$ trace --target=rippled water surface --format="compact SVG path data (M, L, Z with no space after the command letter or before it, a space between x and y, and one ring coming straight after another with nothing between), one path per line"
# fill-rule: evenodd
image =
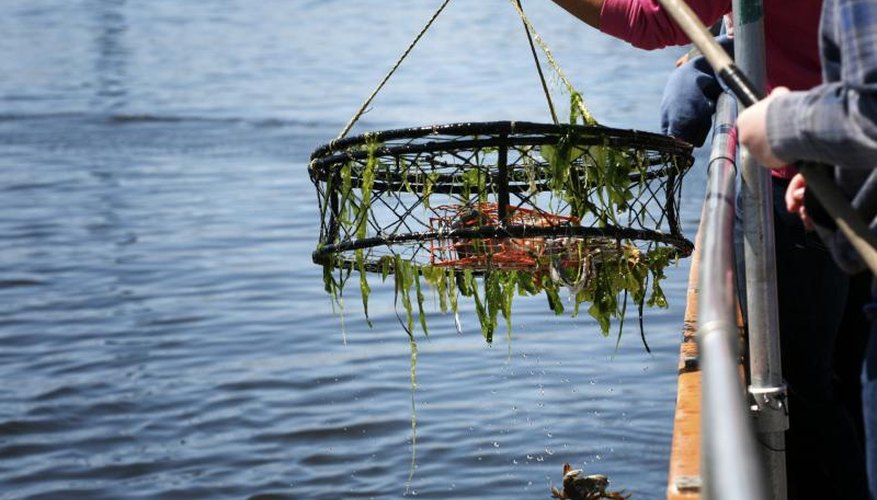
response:
M672 306L647 313L645 329L654 354L647 354L632 328L616 347L587 315L554 317L542 297L515 301L513 338L486 345L469 302L462 312L463 334L456 333L451 316L432 314L430 339L420 338L416 396L416 469L410 482L412 408L408 342L393 309L393 288L374 282L370 305L373 328L366 326L355 294L348 297L343 327L322 287L321 270L310 262L318 231L316 196L305 169L312 149L335 136L437 7L440 1L224 0L205 2L170 0L4 0L0 10L0 286L0 498L337 498L414 496L429 498L547 498L549 482L558 483L563 462L608 475L615 486L644 499L663 496L669 453L676 371L688 260L669 270L665 287ZM357 125L354 132L459 121L507 119L548 121L549 117L519 19L507 0L453 0ZM646 53L596 33L545 0L525 0L524 6L599 120L608 125L655 131L662 84L681 49ZM702 197L702 165L687 180L683 218L687 233L694 232Z

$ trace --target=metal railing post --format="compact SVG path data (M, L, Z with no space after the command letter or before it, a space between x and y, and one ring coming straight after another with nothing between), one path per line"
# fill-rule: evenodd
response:
M752 400L751 408L760 442L762 459L768 478L771 499L786 500L785 440L784 433L788 426L788 411L785 386L782 378L776 286L776 271L774 241L773 196L769 171L756 163L744 149L741 153L742 197L747 320L750 363L750 393ZM733 0L734 20L735 58L737 65L758 90L765 90L765 80L763 16L762 0Z
M731 133L736 113L733 99L723 93L718 101L712 149L708 171L708 182L701 225L700 270L698 284L698 319L697 339L702 378L702 446L701 457L705 499L764 500L765 489L746 400L744 385L739 368L739 329L737 323L733 247L733 232L735 217L736 145Z

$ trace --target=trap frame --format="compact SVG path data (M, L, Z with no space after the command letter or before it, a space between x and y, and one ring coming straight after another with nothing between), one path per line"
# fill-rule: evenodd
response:
M373 271L386 270L385 257L398 255L414 264L466 268L482 273L490 268L489 258L481 265L455 263L454 249L466 241L484 243L487 255L496 256L500 240L549 241L559 239L605 239L671 248L675 257L688 257L694 245L681 233L678 210L683 176L692 163L690 145L663 135L597 126L546 124L504 121L500 122L454 124L383 131L337 140L314 150L308 171L317 189L321 216L320 242L312 257L316 263Z

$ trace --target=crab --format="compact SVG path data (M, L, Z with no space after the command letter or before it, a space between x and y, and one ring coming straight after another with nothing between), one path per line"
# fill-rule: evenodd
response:
M566 500L597 500L601 499L622 500L628 499L631 495L625 495L623 491L609 492L605 490L609 484L609 480L605 475L597 474L585 476L582 469L573 469L567 462L563 467L563 492L554 487L551 487L551 497Z

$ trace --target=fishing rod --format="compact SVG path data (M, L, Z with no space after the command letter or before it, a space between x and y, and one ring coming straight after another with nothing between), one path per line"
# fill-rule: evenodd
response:
M824 168L816 164L796 161L795 166L807 182L807 186L821 203L835 223L857 251L873 274L877 275L877 240L862 219L830 177ZM658 0L662 6L701 52L714 70L723 80L744 107L749 107L765 97L748 79L716 41L713 36L687 4L682 0Z

